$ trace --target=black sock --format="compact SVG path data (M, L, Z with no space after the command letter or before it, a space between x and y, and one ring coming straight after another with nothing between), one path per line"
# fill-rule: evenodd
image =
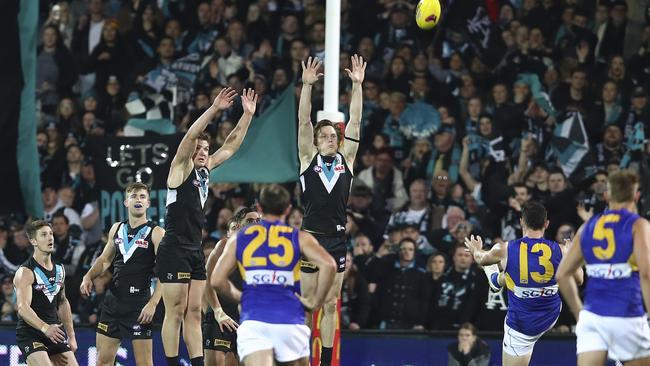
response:
M171 357L166 357L168 366L178 366L179 364L179 356L175 356Z
M322 346L321 352L321 356L320 360L321 362L321 366L329 366L331 365L332 355L333 348L323 347Z
M199 356L191 359L190 358L191 366L204 366L204 360L203 356Z

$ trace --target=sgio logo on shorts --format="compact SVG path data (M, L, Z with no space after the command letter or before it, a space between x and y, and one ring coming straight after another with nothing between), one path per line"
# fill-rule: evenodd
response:
M293 286L294 284L293 272L289 271L261 270L247 270L246 273L246 283L249 285L272 285L289 286Z

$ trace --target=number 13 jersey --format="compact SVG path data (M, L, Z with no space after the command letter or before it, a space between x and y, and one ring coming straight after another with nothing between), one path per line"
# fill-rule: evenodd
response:
M244 227L238 232L236 254L237 264L243 280L241 304L241 321L252 320L275 324L304 324L304 308L294 293L300 293L300 260L301 254L299 242L299 230L286 225L280 221L272 222L262 220L259 224L255 224Z
M561 308L561 300L555 274L562 257L561 249L556 242L542 238L538 239L525 237L508 242L508 257L505 272L505 281L508 294L508 310L506 318L506 324L513 329L521 333L531 336L536 336L546 331L557 321Z

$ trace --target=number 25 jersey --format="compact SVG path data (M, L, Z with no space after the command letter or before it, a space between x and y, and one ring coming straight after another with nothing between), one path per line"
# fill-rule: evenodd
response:
M541 238L537 239L525 237L508 242L508 256L505 272L505 281L508 294L508 312L506 318L507 325L517 331L530 336L536 336L546 331L554 324L558 317L561 309L561 299L559 295L559 288L554 277L562 257L561 249L556 242Z
M299 230L286 225L280 221L272 222L262 220L259 224L255 224L244 227L238 232L237 237L236 259L243 281L243 288L241 302L241 321L252 320L276 324L304 324L304 308L294 293L300 293L300 260L301 254L299 242Z
M637 214L624 210L607 210L602 213L591 218L584 227L580 240L581 247L586 266L587 281L584 296L584 309L601 316L636 317L644 315L643 303L638 270L633 253L634 246L633 237L633 225L639 217Z

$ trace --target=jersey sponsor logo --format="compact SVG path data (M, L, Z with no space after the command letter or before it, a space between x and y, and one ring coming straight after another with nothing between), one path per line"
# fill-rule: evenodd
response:
M129 291L129 292L133 294L134 293L140 293L140 289L139 289L134 286L130 286Z
M586 267L587 276L591 278L608 279L617 279L630 278L632 275L632 266L628 263L618 263L614 264L606 263L602 263L598 264L587 264Z
M231 342L229 341L218 339L214 339L214 344L212 345L216 347L218 346L222 346L228 348L232 347L231 346Z
M41 347L47 348L43 343L39 342L32 342L32 348L35 349Z
M187 272L178 272L177 275L177 279L191 279L191 274Z
M334 171L340 173L344 173L345 171L345 166L343 164L339 164L334 167Z
M294 285L293 271L258 270L251 270L246 272L246 283L249 285L269 285L292 286Z
M105 332L109 331L108 330L108 325L100 322L97 325L97 329L101 330Z
M147 240L139 239L135 241L135 245L141 248L148 248L148 244L149 244Z
M552 297L557 295L559 291L558 289L558 285L552 285L554 286L540 287L523 287L515 286L513 292L516 297L524 299L535 298L548 297Z

